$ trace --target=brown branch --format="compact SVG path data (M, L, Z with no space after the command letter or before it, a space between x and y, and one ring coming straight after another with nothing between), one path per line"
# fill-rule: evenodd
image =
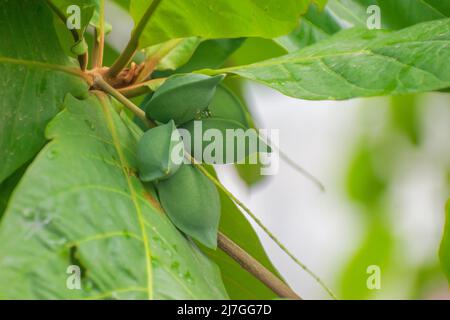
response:
M147 118L145 112L129 100L104 80L101 75L95 74L94 77L94 85L115 98L131 111L145 123L151 128L157 126L151 120Z
M259 262L222 233L218 232L218 247L222 250L238 263L246 270L263 283L281 298L300 300L301 298L288 286L285 283L272 273Z
M139 39L147 24L150 19L151 18L162 1L163 0L154 0L146 11L143 16L134 30L130 39L125 49L117 59L108 71L107 78L113 78L119 74L130 62L134 55L138 47Z
M99 12L100 18L100 23L99 28L95 28L94 40L93 57L93 66L92 64L93 69L100 68L101 68L103 64L104 46L105 37L104 24L104 0L101 0L100 3L100 14Z

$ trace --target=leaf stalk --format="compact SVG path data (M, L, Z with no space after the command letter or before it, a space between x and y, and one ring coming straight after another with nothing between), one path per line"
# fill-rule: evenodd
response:
M134 30L130 39L125 49L117 59L108 71L107 78L113 78L119 74L131 61L138 47L139 39L145 28L148 22L154 14L160 4L163 0L154 0L146 11L143 16Z

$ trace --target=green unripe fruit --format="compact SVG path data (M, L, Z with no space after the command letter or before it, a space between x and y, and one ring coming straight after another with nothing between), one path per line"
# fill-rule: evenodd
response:
M217 245L217 235L221 210L219 194L214 184L201 172L191 164L183 164L177 172L169 179L157 183L156 186L161 204L167 214L176 227L178 227L181 231L197 240L209 248L215 249Z
M137 161L140 180L147 182L154 181L168 178L178 170L184 158L184 146L178 131L175 126L174 122L170 121L169 123L150 129L143 135L138 144L137 153Z
M150 100L145 106L145 110L147 117L162 123L166 123L171 120L174 120L175 124L178 125L185 123L199 117L199 116L209 105L216 91L216 87L222 80L225 76L221 75L211 77L199 74L182 74L172 76L159 87Z
M238 122L230 119L214 118L204 118L206 119L192 121L181 127L189 131L191 139L190 141L185 141L185 147L191 154L195 158L199 161L209 164L218 164L235 163L243 160L251 155L257 156L257 152L271 152L271 149L260 139L256 130L250 129ZM197 144L201 144L201 155L196 148Z
M215 95L212 100L208 108L209 114L211 118L220 118L224 119L233 120L241 124L248 129L249 125L245 108L239 98L229 89L223 84L221 84L217 87Z

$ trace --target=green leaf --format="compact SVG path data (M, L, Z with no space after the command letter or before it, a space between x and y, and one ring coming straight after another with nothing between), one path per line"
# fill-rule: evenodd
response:
M233 120L241 124L248 129L249 125L246 110L239 98L224 84L220 84L217 86L215 94L208 108L211 117L218 118L228 119Z
M199 45L201 41L198 37L188 37L190 38L177 39L171 40L162 44L156 45L145 49L145 53L147 57L154 56L163 56L161 58L156 66L156 70L174 70L184 65L189 61Z
M263 181L267 177L263 175L262 176L261 171L263 166L260 160L260 157L258 153L256 163L252 163L246 158L245 163L241 164L235 164L236 170L241 180L245 183L247 187L252 187Z
M394 95L443 89L450 86L450 45L450 18L421 24L396 32L390 32L375 30L371 31L357 28L341 32L332 37L317 44L291 54L246 66L215 70L203 70L205 74L233 73L269 86L289 96L297 98L313 100L340 100L353 98L386 95Z
M284 47L289 52L297 51L298 50L327 38L341 30L341 27L335 16L328 10L320 11L315 5L311 5L308 11L300 20L300 24L294 31L287 35L279 37L275 41Z
M369 143L371 142L365 139L359 143L359 147L350 163L346 184L347 184L347 193L352 200L364 205L370 209L376 208L380 201L382 196L386 190L388 183L387 178L383 175L379 165L380 161L380 149Z
M44 144L44 129L48 122L52 118L59 112L65 95L71 93L76 96L86 95L87 87L83 80L77 75L76 62L67 58L60 46L59 41L54 29L51 11L43 1L22 0L24 1L9 1L2 4L0 11L0 21L3 30L11 30L2 34L0 50L0 73L2 77L0 85L0 152L2 163L0 167L0 183L11 174L34 156Z
M47 0L46 2L53 11L57 19L61 20L62 27L64 31L57 31L61 33L64 32L67 34L73 33L76 38L70 37L76 42L70 46L71 52L76 55L81 55L88 51L88 47L84 38L88 26L95 15L96 19L96 25L99 26L98 13L99 4L97 0L81 0L75 3L71 0Z
M426 1L418 0L405 0L399 1L385 0L330 0L324 10L319 10L316 5L311 5L307 13L301 18L299 26L290 34L276 38L275 41L285 48L288 52L293 52L320 41L326 39L341 30L353 26L366 27L368 19L372 13L367 14L367 8L372 5L378 5L381 10L381 22L383 28L394 29L399 29L413 25L422 22L440 19L450 16L450 3L445 3L439 0Z
M135 151L137 146L136 127L129 127L131 123L120 118L105 98L102 104L94 97L81 101L69 96L65 103L66 108L51 123L47 129L47 137L52 140L40 153L28 169L11 199L0 228L0 299L90 299L103 298L128 299L222 299L227 298L217 267L177 230L159 208L158 202L134 175L136 160ZM81 290L70 290L66 285L71 275L67 270L70 265L78 265L81 270Z
M147 131L142 137L139 142L137 152L137 160L139 172L139 176L142 181L149 182L168 178L174 174L179 168L184 158L184 150L183 143L176 127L173 121L171 121L167 124L158 126Z
M420 122L421 117L418 106L418 100L416 95L406 95L404 96L395 96L391 98L390 112L391 116L391 121L393 125L398 131L406 136L412 144L419 145L422 137Z
M240 179L245 183L247 187L251 187L265 180L266 176L262 175L261 172L262 165L260 161L260 157L258 153L256 164L251 164L247 158L244 164L233 164L238 174ZM233 78L229 77L224 80L224 84L228 85L227 89L235 99L240 106L244 111L246 118L247 127L248 126L252 128L257 129L251 114L247 105L246 99L244 96L244 91L243 80L238 78ZM216 92L216 96L219 92L219 88ZM209 108L211 109L211 105Z
M58 15L64 16L66 21L68 17L70 22L78 22L76 14L79 12L73 10L77 5L80 10L79 21L79 28L75 29L80 34L81 38L86 30L86 29L93 18L94 12L99 10L99 0L79 0L75 2L72 0L46 0L51 4L58 10ZM97 21L93 21L94 25L98 27L99 23L97 19Z
M217 235L220 216L220 204L218 192L215 186L207 177L191 164L183 164L175 175L166 180L161 181L156 185L162 206L174 224L182 231L200 242L209 248L216 249L217 245Z
M343 20L348 24L355 26L366 26L367 20L372 13L367 13L367 8L372 5L377 5L380 9L382 26L386 28L399 29L423 22L450 17L450 4L448 1L436 0L403 0L399 1L385 0L328 0L327 9L331 11L333 15L339 19Z
M0 222L2 216L6 209L11 195L19 182L28 166L28 163L27 163L17 170L2 183L0 185Z
M266 60L285 55L287 52L285 49L272 39L254 38L248 38L242 45L230 58L230 62L234 65L243 65L250 64L264 60Z
M446 220L445 224L443 237L441 242L439 254L440 258L441 265L448 280L448 281L450 285L450 198L446 206Z
M243 43L246 39L242 38L237 38L235 39L212 39L201 42L197 49L191 58L187 63L177 70L178 73L187 73L206 68L217 68L222 67L231 54L235 52Z
M345 268L340 280L341 292L339 296L343 299L355 299L362 300L374 298L377 293L379 294L380 290L371 290L367 283L373 284L370 279L377 280L375 268L379 267L381 285L381 294L383 288L388 285L384 281L388 276L393 259L394 245L394 241L393 234L381 219L376 218L371 223L366 233L365 238L358 249Z
M222 75L212 77L196 74L183 74L172 76L159 87L145 106L146 115L151 119L164 123L174 120L177 125L185 123L194 119L203 111L207 108L215 93L216 87L223 79Z
M270 147L265 144L259 137L257 131L244 126L240 123L233 120L221 118L206 118L199 120L195 120L181 126L189 132L191 140L184 140L186 150L200 162L212 164L242 163L247 158L253 154L252 162L256 163L257 155L258 152L264 153L271 152ZM197 148L200 141L202 148ZM228 151L232 151L231 155Z
M278 274L267 255L255 231L249 222L238 208L233 201L228 198L223 192L219 190L221 205L221 216L219 230L231 239L274 274ZM278 296L242 267L229 256L221 250L214 250L203 248L207 255L219 266L226 289L231 299L241 299L245 300L250 299L254 300L269 299L274 299ZM208 167L211 174L215 175L213 167Z
M188 1L182 0L163 1L163 0L152 17L151 23L147 23L144 31L139 41L139 47L143 48L177 38L198 36L204 39L248 37L262 37L271 38L285 34L294 29L301 14L305 12L310 0L260 0L256 1L252 0L192 0ZM152 1L146 0L136 0L131 2L130 13L137 25Z

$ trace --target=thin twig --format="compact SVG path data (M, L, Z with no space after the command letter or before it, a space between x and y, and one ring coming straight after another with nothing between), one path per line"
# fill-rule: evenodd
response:
M93 53L93 69L102 67L103 63L104 48L105 34L105 29L104 24L105 26L104 5L104 0L100 0L99 17L100 21L99 22L99 28L95 28L95 35Z
M107 93L111 94L115 98L131 111L145 123L151 128L157 125L147 118L145 112L129 100L118 91L106 82L100 75L96 74L94 77L94 85L95 85Z
M294 256L268 229L252 212L249 208L248 208L227 189L214 177L200 164L196 162L196 161L193 157L189 155L189 157L192 163L209 179L221 190L248 214L261 229L277 244L279 248L283 251L299 266L313 278L314 278L319 285L334 299L337 299L331 289L327 287L323 281L311 270Z
M160 61L165 57L175 48L183 41L182 37L181 39L175 39L171 40L160 46L154 54L147 58L142 69L139 74L134 83L139 83L145 81L153 72L157 66Z
M126 87L118 89L118 91L126 97L131 98L146 94L154 91L153 87L156 87L162 84L166 79L167 78L156 78L158 79L154 79L144 82L143 82Z
M143 16L134 30L130 39L125 49L117 59L108 71L107 78L113 78L119 74L122 69L126 67L129 63L133 57L138 47L139 39L147 24L150 19L151 18L162 1L163 0L154 0L146 11Z
M300 300L301 299L292 289L255 259L221 232L218 232L218 247L222 250L239 264L246 270L262 282L281 298Z
M282 151L280 147L272 143L269 138L265 138L271 147L277 150L279 154L281 159L284 161L295 170L315 184L320 190L321 192L325 192L325 187L323 183L317 178L293 160L285 153Z

